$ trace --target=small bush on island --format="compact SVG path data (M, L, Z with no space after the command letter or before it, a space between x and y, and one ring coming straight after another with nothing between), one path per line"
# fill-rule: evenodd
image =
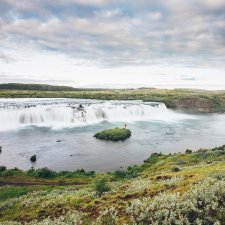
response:
M109 129L99 132L94 135L95 138L103 140L119 141L123 141L131 136L131 131L129 129L121 128L112 128L114 129Z

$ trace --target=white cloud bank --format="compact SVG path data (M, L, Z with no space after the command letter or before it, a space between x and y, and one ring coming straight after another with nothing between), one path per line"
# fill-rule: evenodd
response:
M138 1L114 0L90 0L86 1L74 0L64 1L60 0L52 1L36 0L32 1L22 0L19 3L11 0L1 0L0 5L0 82L15 82L64 84L72 86L87 87L144 87L181 88L225 89L225 5L223 0L182 0L179 4L174 0L162 1L142 0Z

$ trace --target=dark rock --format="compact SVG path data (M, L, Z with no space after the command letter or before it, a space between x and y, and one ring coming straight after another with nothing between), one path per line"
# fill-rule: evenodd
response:
M78 108L77 107L78 111L83 111L84 109L84 107L81 103Z
M37 158L36 155L32 155L34 156L31 156L30 161L32 162L36 162Z
M174 172L179 172L181 170L177 167L176 167L171 170Z

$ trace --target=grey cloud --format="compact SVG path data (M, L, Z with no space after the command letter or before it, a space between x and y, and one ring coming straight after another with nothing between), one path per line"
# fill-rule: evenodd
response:
M1 52L0 53L0 61L4 61L6 63L10 63L15 61L15 59L10 55L5 54Z
M103 66L120 66L128 64L166 64L178 64L188 66L202 66L204 67L211 66L225 67L225 22L224 24L225 11L220 11L224 6L223 1L200 0L196 1L190 0L184 0L178 4L176 0L162 1L152 1L142 0L138 1L96 0L89 0L85 1L77 0L72 0L66 1L58 0L54 4L63 6L59 17L59 12L51 7L50 1L21 1L25 4L20 4L10 0L2 0L8 8L8 14L18 13L22 16L24 11L32 13L32 17L26 14L19 18L6 19L2 15L1 22L2 26L1 33L6 37L0 45L4 44L4 40L15 42L21 45L35 45L41 49L45 49L57 51L67 54L75 58L92 60ZM87 7L87 12L92 12L80 16L76 9L76 5L82 5L82 11ZM68 14L62 10L69 5L74 5L74 14ZM35 14L49 15L41 19ZM99 8L94 7L90 8L92 6L98 6Z

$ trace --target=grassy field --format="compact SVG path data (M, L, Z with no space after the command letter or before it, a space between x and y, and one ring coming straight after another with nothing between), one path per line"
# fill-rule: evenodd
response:
M184 154L179 153L166 155L154 153L141 165L130 167L125 171L116 171L111 173L101 174L80 170L73 172L63 172L57 173L46 169L42 170L37 170L21 171L17 169L9 170L1 167L0 178L0 182L6 182L7 186L0 187L0 224L4 225L17 224L50 224L66 224L70 225L79 224L117 225L122 224L137 224L141 225L154 224L199 224L210 225L225 224L225 146L213 149L201 149L195 153L188 149ZM26 183L25 187L22 183ZM27 182L31 183L29 186Z
M144 88L140 89L132 89L110 90L89 90L85 89L70 91L56 91L34 90L8 90L0 89L0 98L74 98L89 99L112 100L137 100L150 101L163 102L170 108L181 110L188 112L225 112L225 91L211 91L195 90L173 89L175 90L157 89Z

